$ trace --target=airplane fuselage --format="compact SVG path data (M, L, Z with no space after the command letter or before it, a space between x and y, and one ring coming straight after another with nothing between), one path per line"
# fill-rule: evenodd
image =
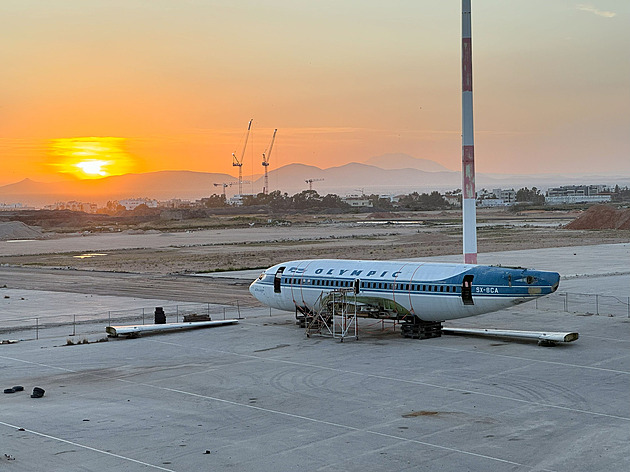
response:
M250 292L261 302L277 309L291 311L298 310L318 311L333 291L350 290L353 303L363 308L364 312L380 318L402 318L408 316L415 316L424 321L441 321L473 316L498 310L552 293L558 288L559 274L555 272L479 265L396 261L379 261L321 259L317 260L296 260L275 265L264 271L250 286Z

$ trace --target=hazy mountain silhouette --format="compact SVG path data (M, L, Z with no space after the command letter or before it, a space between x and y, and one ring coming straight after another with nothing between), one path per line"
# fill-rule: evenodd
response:
M407 154L401 153L389 153L372 157L365 162L365 164L375 166L384 169L406 169L406 168L419 170L427 172L452 172L452 170L447 168L436 162L428 159L417 158Z
M460 174L456 172L427 172L411 168L397 169L385 169L371 165L356 163L352 163L341 166L325 169L299 164L291 164L269 172L269 180L270 192L277 189L290 194L309 188L308 179L324 179L320 181L313 182L313 189L322 194L330 193L347 194L364 192L369 194L374 193L391 193L416 191L423 192L442 187L459 187ZM254 188L262 188L263 179L258 179L254 184Z
M214 186L214 183L224 183L237 182L237 179L227 174L219 173L209 173L186 171L162 171L142 174L128 174L103 178L49 183L42 183L26 179L16 183L0 187L0 200L6 203L19 202L30 205L40 205L53 203L57 201L66 201L73 200L95 202L101 204L109 200L115 200L138 197L156 198L161 200L174 198L187 199L196 199L223 191L222 186Z
M75 200L102 205L108 201L139 197L167 200L175 198L193 201L214 194L221 194L224 188L213 184L232 183L226 193L228 197L238 193L237 178L228 174L185 171L162 171L140 174L129 174L90 180L71 179L66 181L50 183L42 183L27 179L0 187L0 202L39 206L56 202ZM269 191L279 190L290 195L308 189L308 180L312 180L313 189L324 195L328 193L343 195L363 193L370 194L401 194L416 191L420 193L461 188L460 173L447 170L429 171L416 168L444 169L440 164L423 159L417 159L404 154L387 154L369 159L369 163L386 161L385 166L407 166L398 168L386 168L369 164L353 163L325 169L303 164L289 164L269 172ZM596 183L630 185L630 178L622 176L534 175L517 175L477 174L477 188L515 188L536 186L543 189L552 186L576 183ZM243 193L261 193L264 183L263 177L254 176L255 181L243 184Z

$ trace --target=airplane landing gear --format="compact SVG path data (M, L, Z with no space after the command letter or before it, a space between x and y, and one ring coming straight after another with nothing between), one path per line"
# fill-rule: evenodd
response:
M441 336L442 322L429 322L421 321L414 317L414 320L402 323L401 326L401 334L403 337L415 339L427 339Z

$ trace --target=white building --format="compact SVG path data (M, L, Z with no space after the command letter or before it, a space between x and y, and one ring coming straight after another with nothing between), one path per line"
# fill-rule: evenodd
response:
M342 201L353 207L364 208L373 208L373 202L369 199L363 196L354 195L350 195L345 197L342 197Z
M461 194L454 194L456 195L450 194L445 194L443 197L447 202L449 205L457 207L461 207Z
M119 200L119 204L125 207L126 210L132 210L143 204L150 208L157 208L158 204L157 200L150 199L146 198L135 198L131 199Z
M504 204L510 204L515 203L516 199L516 191L513 189L503 189L497 188L499 189L493 189L492 192L497 199L503 200Z
M229 198L227 202L229 204L235 206L242 206L243 204L244 197L251 196L249 197L254 197L257 195L251 194L235 194L235 195Z
M592 203L611 202L611 195L607 194L608 195L571 195L549 196L545 197L545 204L563 204L586 203Z
M478 201L478 206L481 207L496 207L510 205L510 204L505 202L503 199L497 198L489 198Z

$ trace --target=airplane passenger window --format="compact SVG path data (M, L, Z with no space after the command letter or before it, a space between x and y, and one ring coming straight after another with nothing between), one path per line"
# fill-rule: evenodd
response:
M440 292L443 292L444 290L444 286L440 286Z

